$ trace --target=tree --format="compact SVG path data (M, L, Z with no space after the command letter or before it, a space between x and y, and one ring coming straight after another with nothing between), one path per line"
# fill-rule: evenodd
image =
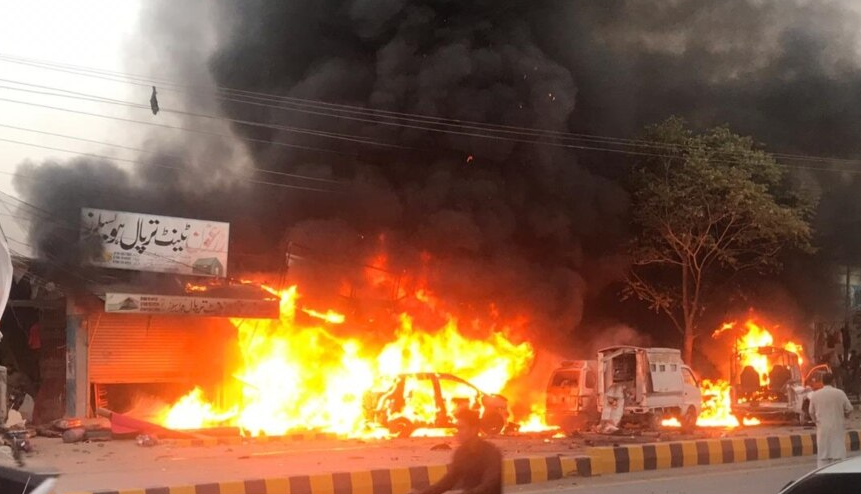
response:
M691 363L700 320L713 289L734 274L747 270L772 271L780 268L779 254L785 249L798 249L812 253L810 221L816 202L812 194L792 183L784 168L770 155L757 147L752 139L734 134L725 126L711 129L699 134L692 132L680 118L673 117L660 124L647 127L644 138L647 156L637 162L632 173L633 222L637 232L631 246L632 265L625 294L649 303L652 309L666 314L683 337L684 360Z

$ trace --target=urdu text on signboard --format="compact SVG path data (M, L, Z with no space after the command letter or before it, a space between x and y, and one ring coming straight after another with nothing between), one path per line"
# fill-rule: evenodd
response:
M96 237L101 241L102 251L88 261L94 265L109 268L203 276L226 277L229 236L229 223L87 208L82 208L82 237L86 239Z
M140 294L118 293L108 292L105 299L105 312L117 313L166 314L224 317L257 318L266 318L275 319L279 317L279 302L278 298L264 299L248 299L172 296L153 294Z

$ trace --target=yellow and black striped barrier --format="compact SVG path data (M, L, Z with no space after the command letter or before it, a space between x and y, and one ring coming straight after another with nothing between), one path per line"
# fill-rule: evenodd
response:
M816 434L791 435L717 439L591 448L586 453L586 459L580 461L589 463L578 468L578 474L583 476L607 474L613 474L694 466L715 465L804 456L816 454ZM861 451L861 439L858 431L847 431L846 438L847 448L851 451Z
M555 480L574 475L582 476L603 475L707 465L714 465L783 458L809 456L816 453L815 434L801 434L744 438L730 438L589 448L584 456L554 456L527 458L505 459L503 466L503 480L506 485L520 485ZM421 489L441 479L447 471L447 465L435 465L404 468L258 479L177 486L102 491L77 494L405 494L415 489ZM854 430L846 433L847 448L851 451L861 451L861 434Z
M442 478L448 470L446 464L395 469L385 469L357 472L294 476L282 478L259 479L167 487L103 491L78 494L406 494L412 490L424 488ZM506 485L528 484L560 479L575 472L577 465L576 459L569 457L551 456L549 457L506 459L503 465L503 478Z

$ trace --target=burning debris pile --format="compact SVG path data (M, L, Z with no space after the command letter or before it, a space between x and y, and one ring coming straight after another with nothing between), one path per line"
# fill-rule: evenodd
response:
M299 290L295 286L281 292L281 316L279 320L231 320L237 329L241 357L228 382L223 383L219 403L209 401L205 392L198 387L163 411L157 421L171 429L197 429L221 426L237 426L249 435L283 435L292 431L316 430L352 437L388 436L397 432L409 434L425 426L451 425L450 417L460 405L475 408L496 422L494 433L505 427L508 411L507 402L494 394L503 391L510 382L528 371L536 354L528 342L515 342L511 327L504 326L487 329L483 339L465 337L458 325L462 323L452 316L440 328L425 328L409 314L400 314L398 327L391 338L376 342L350 331L350 321L333 311L321 312L299 308ZM433 297L425 292L417 300L432 303ZM520 417L536 429L536 417ZM297 317L300 312L313 317L304 319ZM416 375L415 379L398 379L405 375ZM490 411L492 402L502 409Z

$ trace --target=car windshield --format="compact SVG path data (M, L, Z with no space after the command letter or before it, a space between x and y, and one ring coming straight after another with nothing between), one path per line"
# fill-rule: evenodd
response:
M577 386L579 382L580 372L579 370L560 370L555 372L551 380L551 387L568 387Z

